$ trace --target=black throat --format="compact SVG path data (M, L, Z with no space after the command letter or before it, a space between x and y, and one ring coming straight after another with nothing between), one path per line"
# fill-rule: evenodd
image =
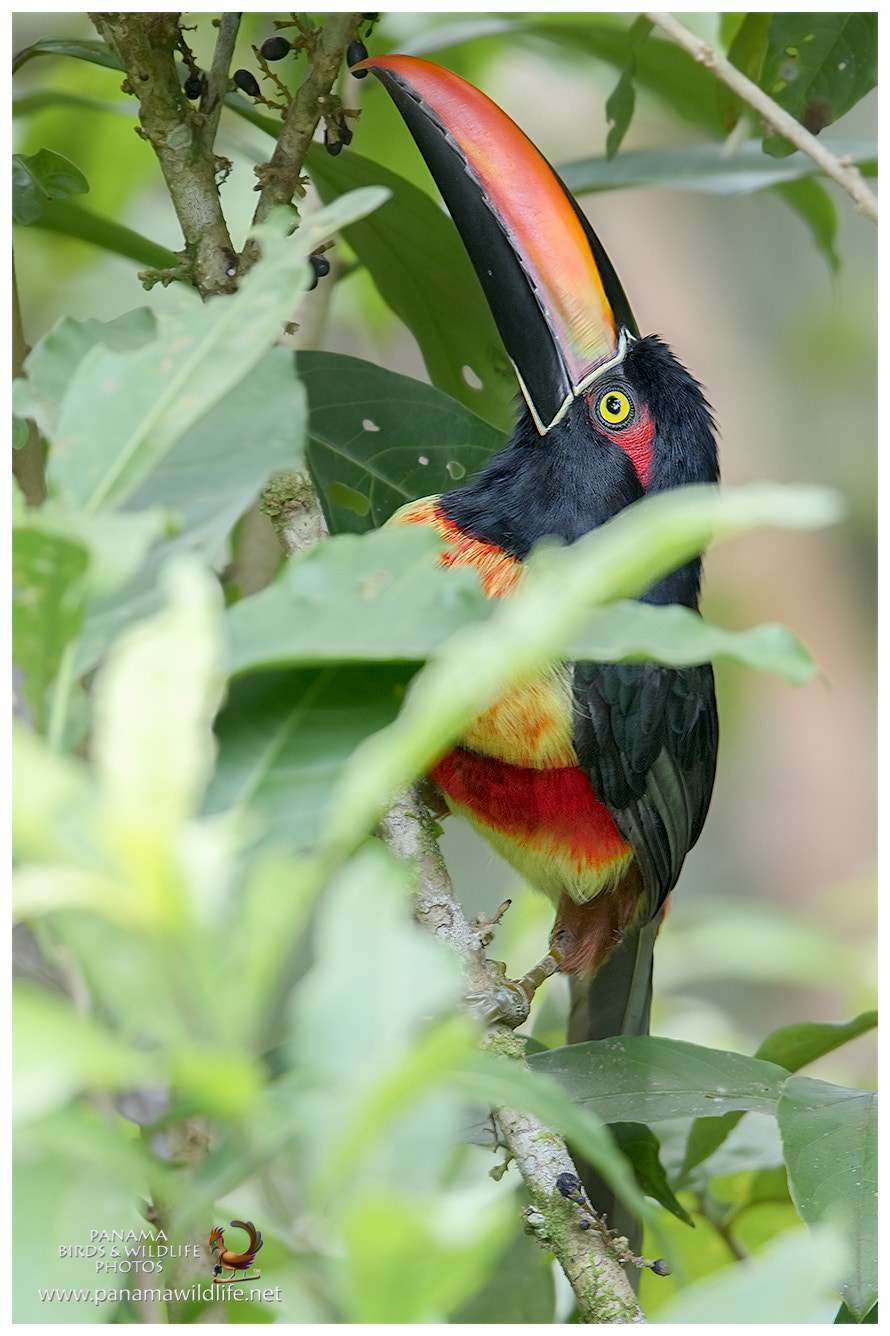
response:
M648 408L654 421L653 466L648 489L644 488L628 455L615 441L593 427L586 397L578 396L562 420L542 437L525 408L508 445L496 454L484 472L471 484L442 497L444 516L466 534L495 545L511 556L523 561L540 538L553 537L570 544L607 521L646 493L698 482L717 482L719 474L712 418L700 387L659 339L652 336L631 343L622 371ZM647 601L698 605L701 562L697 559L665 577L643 595Z

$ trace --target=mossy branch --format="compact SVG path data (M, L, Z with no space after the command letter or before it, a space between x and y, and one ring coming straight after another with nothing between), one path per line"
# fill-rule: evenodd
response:
M219 198L216 158L204 135L204 119L190 104L179 84L174 55L181 40L178 13L96 13L88 15L96 28L115 53L126 74L123 89L139 100L140 133L153 147L182 230L190 279L203 297L235 291L237 281L237 256L233 248Z

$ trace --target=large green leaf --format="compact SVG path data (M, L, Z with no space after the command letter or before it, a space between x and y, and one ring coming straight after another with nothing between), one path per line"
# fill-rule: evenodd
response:
M483 467L492 453L506 443L504 435L440 390L352 357L323 352L300 352L296 362L309 399L309 434L307 457L332 532L360 532L382 525L398 507L420 496L439 494L461 484Z
M782 107L815 134L837 120L877 84L877 12L781 12L773 15L760 84ZM791 152L791 145L781 135L769 134L764 139L764 149L772 155L781 156Z
M223 811L235 806L251 808L278 843L287 848L308 848L318 843L323 812L329 802L343 765L360 741L394 719L412 671L408 666L368 668L323 668L250 675L233 683L217 723L219 757L207 798L208 811Z
M178 316L159 315L157 340L126 354L97 344L81 360L69 382L59 413L56 438L48 463L48 486L88 512L123 505L159 464L175 443L254 368L278 336L307 280L306 255L325 237L349 220L380 203L382 193L369 190L340 201L287 240L267 228L264 238L265 258L247 276L236 295L184 307ZM34 414L25 385L18 381L20 415Z
M74 375L86 356L96 345L122 352L134 351L146 346L156 338L157 328L154 316L148 308L142 307L130 311L114 320L106 322L90 319L79 321L66 316L57 321L29 353L26 361L28 410L44 436L51 438L56 434L60 407Z
M795 1075L785 1082L776 1112L787 1164L789 1189L797 1211L805 1222L836 1221L843 1231L853 1256L843 1285L842 1298L860 1320L870 1311L877 1299L877 1096L872 1092L848 1089Z
M435 569L433 562L444 545L430 529L412 528L384 530L362 536L345 535L318 546L286 567L273 586L233 606L227 615L231 643L230 672L288 664L367 660L423 660L438 643L467 621L485 616L490 606L483 596L475 572L467 568Z
M415 336L432 382L483 418L505 428L510 424L517 383L483 294L452 220L429 196L396 174L352 152L333 158L315 145L306 159L310 175L326 202L357 186L384 185L392 197L372 215L345 228L344 235L371 276L387 304Z
M847 1023L831 1023L803 1022L783 1027L767 1036L758 1048L754 1057L776 1063L792 1073L874 1028L877 1023L877 1012L868 1010ZM693 1168L707 1159L724 1141L743 1115L739 1113L731 1113L719 1118L698 1119L691 1126L680 1180Z
M826 493L758 487L731 492L725 489L689 487L643 500L566 549L547 545L533 551L521 586L511 598L500 601L485 624L469 626L454 634L417 676L396 723L363 746L346 768L330 816L328 836L333 846L350 845L372 825L390 796L425 770L470 721L513 684L545 667L604 604L635 594L718 538L728 537L760 523L820 524L838 512Z
M91 606L78 649L78 664L81 672L94 665L126 624L153 611L158 604L157 574L164 559L178 551L195 548L219 568L227 558L227 541L232 529L275 472L299 465L306 418L305 395L294 373L292 356L285 348L275 347L181 438L114 518L165 513L175 518L175 533L156 546L146 563L122 585Z
M495 604L483 597L476 574L466 567L437 568L434 560L444 545L429 528L410 526L357 535L339 535L289 564L272 586L233 606L228 613L231 673L264 667L360 660L422 660L431 657L446 638L468 622L482 621L493 614ZM782 626L768 625L733 633L708 623L687 609L621 601L602 609L593 623L554 651L573 659L607 661L648 659L682 666L725 656L764 671L776 671L792 681L806 681L816 669L799 641Z
M675 1118L742 1110L773 1113L787 1072L779 1066L732 1052L705 1048L680 1041L642 1036L593 1041L529 1055L531 1069L554 1077L576 1102L590 1106L604 1122L657 1122Z

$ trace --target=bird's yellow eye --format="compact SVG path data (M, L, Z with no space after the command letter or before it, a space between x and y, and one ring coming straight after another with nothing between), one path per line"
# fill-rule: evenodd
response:
M602 422L609 426L623 426L630 420L633 414L632 405L627 395L618 389L611 389L602 394L597 404L597 412Z

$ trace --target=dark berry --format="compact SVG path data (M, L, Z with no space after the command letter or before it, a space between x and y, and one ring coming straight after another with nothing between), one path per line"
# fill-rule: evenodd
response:
M317 286L319 278L327 275L330 270L330 263L322 254L314 254L309 256L309 262L313 272L311 280L308 289L310 291L314 290Z
M337 156L341 151L344 145L339 127L331 125L325 128L324 139L325 148L331 156Z
M204 90L205 82L203 76L192 74L186 80L183 86L183 90L186 97L191 100L196 100L201 97Z
M349 43L346 55L346 63L350 68L359 62L368 58L368 51L364 44L360 39L357 38ZM363 78L367 76L368 72L367 70L352 71L355 78Z
M292 48L286 38L277 35L268 38L261 44L260 51L264 59L268 61L278 61L288 55Z
M258 98L260 95L260 87L255 77L251 72L244 69L235 70L233 77L234 84L250 97Z

